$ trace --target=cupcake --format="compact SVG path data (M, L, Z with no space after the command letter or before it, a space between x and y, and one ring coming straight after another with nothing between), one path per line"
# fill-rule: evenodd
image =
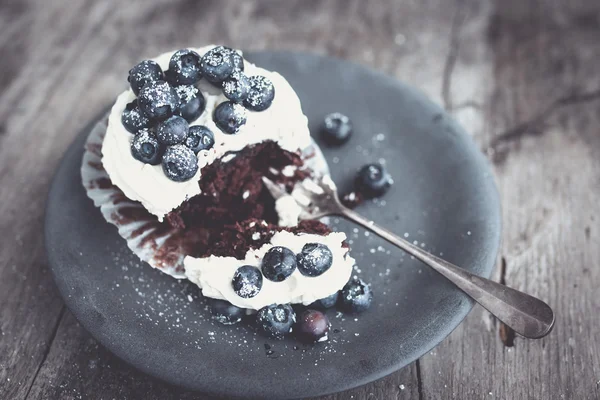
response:
M95 126L87 141L82 167L82 179L88 194L108 222L115 225L134 253L153 267L178 278L186 278L199 286L205 296L240 309L261 310L276 304L309 304L336 294L349 280L355 260L349 256L345 233L334 232L320 221L298 221L299 207L294 199L293 188L298 182L328 173L327 165L311 136L298 96L288 82L279 74L259 67L245 60L240 52L220 45L165 53L153 59L140 62L129 71L129 89L118 96L108 115ZM263 176L283 186L291 194L275 202L262 183Z

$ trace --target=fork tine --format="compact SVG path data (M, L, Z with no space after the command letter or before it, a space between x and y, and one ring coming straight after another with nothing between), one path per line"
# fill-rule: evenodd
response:
M273 197L276 200L286 195L288 193L287 192L279 187L279 186L269 179L263 176L262 180L265 186L270 193Z

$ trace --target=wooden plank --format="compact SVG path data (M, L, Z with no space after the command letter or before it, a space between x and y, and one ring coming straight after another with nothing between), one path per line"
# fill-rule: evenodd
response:
M481 114L485 122L477 136L484 149L491 145L490 154L496 162L496 172L504 210L504 238L500 279L512 286L548 300L555 310L557 317L556 327L550 336L538 342L516 338L499 324L492 322L486 312L479 308L442 345L420 360L425 398L438 399L456 398L573 399L596 399L600 397L600 348L596 340L600 325L596 316L600 302L595 292L600 280L600 271L592 265L599 255L597 228L600 166L598 162L598 124L600 117L600 77L596 68L600 55L597 41L600 36L599 3L579 1L575 3L516 1L496 1L488 22L479 32L489 40L481 43L491 57L472 59L469 46L460 46L454 79L463 79L461 74L493 65L493 91L487 96L465 99L482 106L472 114ZM459 34L468 37L468 30Z
M0 52L3 61L0 94L0 230L0 302L2 309L0 316L0 399L25 399L41 364L46 357L64 306L56 291L46 264L43 242L43 220L46 195L50 178L64 149L84 120L78 121L77 115L85 119L92 114L72 105L77 102L75 94L81 87L74 86L71 92L65 82L60 87L62 69L69 65L50 53L51 49L57 49L60 56L68 54L65 46L70 46L68 26L73 26L80 15L86 12L86 5L75 5L66 10L49 3L41 12L35 10L33 5L19 2L9 2L2 9ZM51 23L59 20L67 24L50 29ZM47 101L53 97L62 101ZM93 70L80 72L89 75ZM88 27L81 34L84 39ZM76 47L69 47L70 51L77 51Z

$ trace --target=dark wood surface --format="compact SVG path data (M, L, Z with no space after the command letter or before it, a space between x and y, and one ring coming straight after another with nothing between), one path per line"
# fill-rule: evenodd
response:
M462 123L493 162L503 205L504 221L503 246L494 278L548 300L557 313L556 327L549 337L536 341L523 341L477 306L460 327L438 347L408 367L377 382L325 399L600 399L600 294L600 225L600 3L595 0L431 0L409 1L378 0L210 1L138 1L0 0L0 399L205 399L202 395L185 392L145 376L116 359L84 331L63 304L48 271L43 242L43 221L46 193L61 156L76 134L124 88L124 74L135 61L174 48L218 42L245 49L293 49L329 54L368 65L417 86L450 111Z

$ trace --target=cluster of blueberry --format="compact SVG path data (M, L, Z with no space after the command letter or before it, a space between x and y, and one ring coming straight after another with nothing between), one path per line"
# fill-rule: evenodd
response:
M326 298L318 300L301 313L298 318L293 307L288 304L275 304L264 307L257 312L256 319L256 324L259 330L268 336L274 338L282 338L296 326L300 338L309 341L319 341L326 337L330 326L327 316L321 310L332 307L338 304L344 311L357 313L366 310L370 305L372 298L370 287L358 278L352 278L341 291L341 295L337 292ZM277 246L270 249L263 258L261 268L248 265L242 266L235 272L232 282L233 289L238 296L245 298L255 297L260 291L263 283L263 277L274 282L281 282L288 278L296 269L304 276L314 277L319 276L325 272L332 266L333 256L329 247L319 243L309 243L304 245L302 251L298 254L285 247ZM245 314L244 310L222 300L212 300L211 309L216 319L225 324L233 324L239 322Z
M342 311L352 313L359 313L368 309L372 301L373 295L369 285L357 277L352 277L341 291L313 303L306 308L287 304L273 304L262 308L257 312L255 322L259 331L271 338L281 339L295 329L298 338L303 341L314 342L326 340L331 325L324 311L337 305ZM237 307L226 301L211 299L211 312L218 321L227 325L239 323L246 314L244 309Z
M218 128L227 134L235 134L246 121L246 109L254 111L263 111L271 105L274 97L274 87L270 80L262 76L245 76L244 71L244 62L242 56L232 49L219 45L201 56L193 50L183 49L174 53L169 62L169 69L164 72L158 64L151 60L142 61L130 70L128 80L133 91L137 95L137 99L127 105L122 115L122 123L127 130L135 135L131 143L131 152L134 158L142 162L153 165L162 164L165 175L170 179L178 182L187 181L196 174L198 167L197 153L212 148L215 142L213 132L204 125L189 126L189 123L195 120L205 111L205 98L195 85L204 77L210 83L221 88L224 94L229 100L218 105L214 110L213 119Z
M383 195L389 188L393 182L392 178L383 165L376 163L363 165L355 177L355 187L365 198L373 198ZM334 112L325 117L321 131L322 139L329 145L337 146L346 143L350 138L353 132L353 125L350 119L345 115L338 112Z
M297 268L303 276L314 277L319 276L325 272L331 267L333 260L333 255L330 249L325 245L318 243L309 243L304 245L302 251L297 255L291 250L285 247L279 246L272 247L264 256L262 262L261 269L249 265L241 266L235 273L232 281L232 285L235 293L242 298L251 298L256 296L262 288L263 282L263 274L266 279L275 282L281 282L288 278Z

